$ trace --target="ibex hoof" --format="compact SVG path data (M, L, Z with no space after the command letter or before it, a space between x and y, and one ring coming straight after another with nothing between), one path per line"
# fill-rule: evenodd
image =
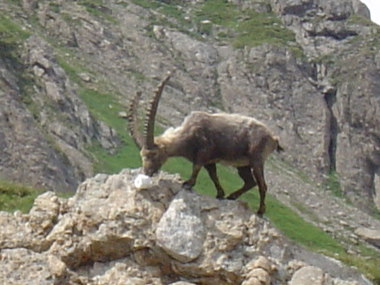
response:
M265 213L265 207L263 208L259 208L258 212L257 210L257 215L262 218L264 213Z
M226 198L223 196L225 195L217 195L216 198L217 199L221 200Z
M229 197L228 195L226 199L231 200L235 200L238 198L233 195L229 195Z

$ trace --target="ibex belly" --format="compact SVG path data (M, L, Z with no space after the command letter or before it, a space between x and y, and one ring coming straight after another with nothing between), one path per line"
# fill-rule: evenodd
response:
M235 167L241 167L249 165L249 159L247 158L238 158L240 159L224 160L220 160L219 162L225 165L227 165Z

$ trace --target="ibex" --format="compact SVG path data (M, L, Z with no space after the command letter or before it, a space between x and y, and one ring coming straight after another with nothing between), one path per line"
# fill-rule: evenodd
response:
M239 175L245 183L241 188L229 195L226 199L235 199L258 184L260 196L260 204L257 213L261 216L265 211L265 198L267 187L264 177L264 163L266 159L274 150L282 151L278 138L274 136L264 124L253 118L236 114L217 113L213 114L198 111L192 113L183 121L182 125L174 129L170 128L161 135L154 137L154 130L155 118L159 101L164 87L170 78L169 74L158 86L146 112L144 135L139 132L136 110L141 97L141 92L138 92L130 104L128 114L128 129L136 144L140 149L144 173L149 176L155 174L169 157L184 157L193 163L191 178L184 182L184 186L190 188L195 185L200 168L205 167L217 190L217 199L226 196L217 176L216 163L222 163L236 167Z

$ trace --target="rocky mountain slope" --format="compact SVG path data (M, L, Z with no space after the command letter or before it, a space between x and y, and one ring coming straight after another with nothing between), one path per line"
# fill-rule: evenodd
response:
M47 192L37 198L30 214L0 212L0 223L2 227L0 234L0 283L5 284L87 284L172 284L180 285L203 284L240 284L244 285L267 284L282 284L299 285L307 284L354 285L371 283L353 269L345 266L336 260L310 252L289 242L266 220L259 218L248 209L245 203L235 201L219 200L183 190L177 176L162 173L154 178L150 186L143 189L136 188L134 184L138 171L125 170L119 174L113 175L100 174L82 183L74 196L68 200L59 198L52 192Z
M379 27L369 21L369 10L358 0L331 1L218 1L101 1L97 0L77 1L49 1L26 0L1 2L2 54L0 63L1 73L1 144L3 151L0 163L0 176L56 190L74 190L79 182L93 174L93 157L88 147L95 144L111 153L123 141L103 117L88 113L89 104L101 104L107 101L94 102L94 97L113 97L116 105L123 104L140 89L148 95L165 71L177 69L162 101L161 120L164 125L175 125L191 110L222 110L252 115L265 122L280 136L287 150L283 158L312 177L323 180L330 173L339 177L343 193L355 204L367 209L379 204L379 108ZM110 103L108 112L117 112Z
M263 121L280 137L286 152L272 158L266 166L269 192L310 222L343 241L347 251L359 255L357 248L364 239L376 247L380 234L372 236L364 231L380 229L379 221L367 214L380 207L380 134L379 113L380 28L369 21L369 10L358 0L265 0L230 1L214 0L203 1L87 0L30 0L0 1L0 179L12 180L54 191L74 191L82 181L98 172L116 173L122 168L140 165L137 152L127 135L123 112L128 101L139 89L146 99L168 70L176 70L163 94L158 114L161 127L176 125L192 110L237 112L253 116ZM343 199L331 196L330 188L338 193Z

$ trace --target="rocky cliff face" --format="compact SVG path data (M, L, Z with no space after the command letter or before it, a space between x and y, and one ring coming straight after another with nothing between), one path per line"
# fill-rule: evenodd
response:
M2 70L0 97L0 138L1 152L0 165L1 177L35 185L41 187L54 187L57 189L67 189L76 184L78 178L74 173L73 168L67 166L64 159L46 139L46 133L42 130L34 122L33 114L26 109L19 92L18 81L16 71L10 68L1 59L0 66Z
M368 205L368 200L374 200L379 207L378 196L379 191L377 183L379 174L378 113L379 102L378 97L379 90L375 78L379 77L379 68L378 63L379 51L378 38L379 28L369 22L369 10L359 1L279 1L275 6L275 10L280 14L285 24L295 32L297 41L302 47L310 62L314 62L310 76L318 94L324 101L326 114L323 124L325 128L325 135L322 142L319 146L324 145L325 161L325 166L338 172L341 177L342 185L345 192L358 205ZM318 116L313 116L314 120L318 122ZM322 138L321 133L317 137Z
M161 102L161 122L165 125L177 125L190 110L221 110L252 115L265 122L280 136L287 151L282 158L320 181L331 171L338 173L343 191L355 204L365 207L379 203L379 148L378 99L379 87L376 79L379 75L379 28L368 20L370 11L358 0L333 1L303 0L275 1L231 1L223 8L239 12L242 16L224 19L231 25L224 25L207 7L205 1L167 1L163 2L127 1L25 1L20 5L2 2L1 7L10 19L32 35L21 43L19 68L29 76L29 84L24 91L18 87L23 80L9 63L2 61L2 93L18 105L20 115L30 126L23 126L31 132L21 132L25 138L11 137L17 126L7 123L1 129L6 156L1 163L1 176L11 178L19 177L26 182L33 175L34 181L51 189L74 188L76 184L92 173L92 161L86 147L96 140L102 147L112 152L118 144L115 131L93 118L77 95L86 88L115 95L120 102L124 102L139 90L149 92L167 70L177 69ZM42 154L43 149L50 149L51 155ZM25 150L25 140L31 150ZM261 22L250 22L257 17ZM29 164L21 163L20 157Z
M112 129L102 122L94 120L87 108L78 95L64 70L58 63L51 46L43 38L33 35L26 39L16 55L5 51L12 48L9 44L3 43L5 57L0 61L1 77L1 115L0 128L2 152L0 167L0 177L21 182L45 189L54 189L58 191L73 191L80 181L93 174L92 162L85 149L93 140L98 141L105 149L111 149L116 146L118 142Z
M235 201L222 201L182 190L177 177L163 173L153 179L151 185L145 189L137 189L134 185L138 170L125 170L115 175L98 175L82 183L73 198L67 199L58 198L53 192L47 192L37 198L29 214L0 212L0 224L2 228L0 235L0 280L2 284L155 284L174 284L178 285L203 284L242 284L246 285L265 284L330 284L345 285L372 284L354 270L332 259L305 250L290 243L267 221L256 216L243 203Z

